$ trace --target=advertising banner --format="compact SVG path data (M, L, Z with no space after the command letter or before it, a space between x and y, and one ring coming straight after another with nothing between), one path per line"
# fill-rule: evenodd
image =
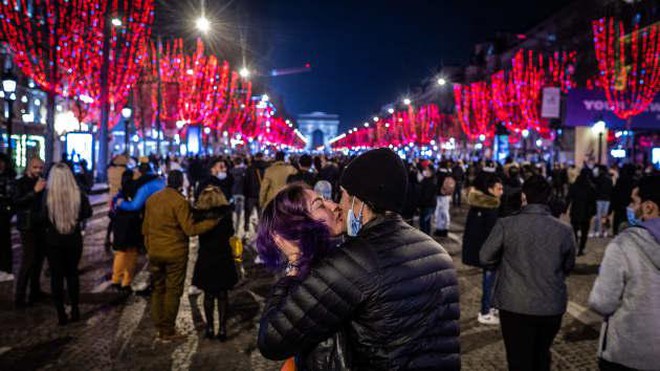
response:
M604 93L600 90L576 89L572 89L567 95L565 124L567 127L588 126L592 126L595 121L604 120L608 129L653 129L660 130L660 94L656 96L654 101L649 105L645 111L632 118L631 124L628 128L626 121L619 118L613 113Z
M542 118L560 118L561 110L561 92L560 88L556 87L547 87L543 89L543 95L541 115Z

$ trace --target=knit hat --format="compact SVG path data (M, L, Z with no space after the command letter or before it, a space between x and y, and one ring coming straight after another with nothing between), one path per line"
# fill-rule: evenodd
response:
M369 204L377 210L400 212L404 205L408 179L406 168L403 162L395 152L386 148L379 148L364 153L350 162L345 169L340 181L341 186L350 194Z

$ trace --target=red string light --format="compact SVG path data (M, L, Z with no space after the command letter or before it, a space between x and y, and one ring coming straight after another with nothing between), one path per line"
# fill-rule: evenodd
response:
M494 130L491 119L490 98L490 90L488 86L485 82L476 82L469 85L462 85L458 84L454 85L454 92L457 116L463 130L468 139L473 140L477 139L480 135L484 135L488 138L493 136Z
M45 91L66 97L76 96L84 85L85 74L89 69L100 68L103 53L99 53L102 47L105 9L101 1L83 0L58 1L53 0L7 0L0 7L0 14L3 31L16 64L26 76L32 79Z
M616 22L613 18L602 18L592 22L595 52L600 73L598 78L613 112L622 119L628 119L635 116L644 111L653 100L660 88L660 25L655 24L640 30L639 24L635 24L632 31L629 35L625 35L623 22Z

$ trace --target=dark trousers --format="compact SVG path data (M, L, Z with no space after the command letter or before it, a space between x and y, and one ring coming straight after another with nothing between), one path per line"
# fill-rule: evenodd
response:
M254 208L255 208L256 206L258 215L259 215L261 211L259 206L259 202L258 198L249 197L245 199L244 223L244 230L247 232L249 229L249 225L250 217Z
M0 211L0 271L12 274L13 263L11 237L11 232L10 215L6 212Z
M21 262L16 283L15 302L20 305L25 302L28 284L30 288L28 302L33 302L39 298L42 294L40 283L40 279L45 255L45 232L40 230L21 231L22 251L22 255Z
M604 371L636 371L635 369L627 367L623 365L608 361L602 358L599 358L599 370Z
M151 298L151 312L154 323L161 336L168 336L174 334L175 330L175 323L180 303L180 298L183 292L186 273L187 261L187 257L168 259L149 258L149 268L152 275L152 280L154 287Z
M561 326L562 315L552 316L537 316L521 314L500 310L500 318L501 328L506 350L508 366L509 371L549 371L551 363L550 347Z
M462 182L456 182L455 188L454 192L452 196L453 205L459 207L461 206L462 202Z
M616 235L618 234L622 223L626 222L627 223L628 221L626 211L625 209L621 210L616 210L616 208L613 212L613 234Z
M71 307L77 310L79 301L80 289L78 266L82 255L82 236L76 236L71 239L71 244L53 245L47 246L47 257L51 272L51 287L53 300L59 315L64 312L64 281L66 280L67 291Z
M496 270L488 270L484 269L482 277L482 293L481 308L480 312L483 316L490 312L491 306L492 290L496 275Z
M206 325L209 332L214 332L214 311L216 300L218 304L218 316L219 330L221 334L226 334L227 315L229 303L228 298L228 291L210 292L205 291L203 303L206 320Z
M433 215L435 211L435 206L431 207L422 207L420 210L420 218L419 220L420 230L428 235L432 234L431 233L431 223Z
M583 252L586 246L589 231L590 227L590 221L588 220L586 221L572 221L571 223L573 227L574 232L576 241L579 241L579 252ZM578 230L581 233L578 240Z

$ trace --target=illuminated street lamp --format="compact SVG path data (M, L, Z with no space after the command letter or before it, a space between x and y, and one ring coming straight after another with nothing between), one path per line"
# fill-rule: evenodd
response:
M412 102L409 98L405 98L404 100L403 98L403 103L406 105L410 105Z
M205 34L209 32L211 27L210 21L204 16L202 16L196 20L196 28L200 31Z
M250 75L250 71L245 67L244 67L239 71L239 75L243 78L248 78Z
M393 108L389 108L388 111L389 114L394 114L395 110Z
M600 120L595 123L594 123L592 127L592 131L593 133L598 135L598 164L602 164L602 146L603 136L605 132L606 128L606 123L602 120Z
M17 81L16 77L12 74L10 70L8 70L3 74L2 81L2 91L4 95L4 98L7 104L8 111L7 122L7 154L10 162L12 158L12 152L11 139L13 132L13 118L14 120L13 105L14 101L16 98L15 94L17 85Z
M447 80L444 78L440 77L439 79L438 77L437 84L440 86L445 86L447 84Z
M132 108L128 105L127 105L121 110L121 114L124 119L125 130L124 133L124 140L125 148L124 150L127 155L129 154L129 148L130 123L130 119L132 115Z
M120 27L122 26L122 22L121 19L117 18L112 18L111 21L112 25L116 27Z

